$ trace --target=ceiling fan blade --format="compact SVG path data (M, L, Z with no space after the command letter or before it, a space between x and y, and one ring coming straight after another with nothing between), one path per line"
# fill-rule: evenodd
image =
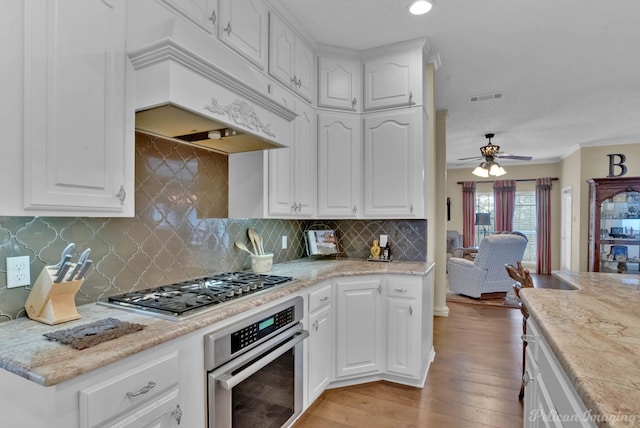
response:
M460 160L463 161L466 160L480 160L484 159L483 157L479 156L473 156L475 157L460 158L456 160Z
M502 159L524 160L532 160L532 157L530 156L521 156L506 154L499 154L495 157Z
M460 163L454 165L456 166L460 166L475 163L482 158L468 158L469 160L464 161L466 162L462 162ZM461 160L465 160L463 159L458 159Z

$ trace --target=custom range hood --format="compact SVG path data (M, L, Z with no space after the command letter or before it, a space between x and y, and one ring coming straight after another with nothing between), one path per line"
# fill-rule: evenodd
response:
M134 74L132 81L135 86L131 88L135 95L135 127L137 131L225 154L229 154L291 146L292 136L292 122L297 115L282 97L278 98L272 94L272 83L265 74L250 67L247 62L214 39L194 31L189 25L179 20L172 19L168 25L145 27L148 22L148 13L156 9L148 9L156 3L150 3L146 6L132 7L132 27L141 38L132 37L128 42L128 54Z
M265 150L284 147L284 145L241 129L237 126L233 127L220 121L209 118L170 103L136 112L135 127L137 131L147 134L225 154L231 154L252 151ZM253 122L260 128L262 133L272 138L276 137L267 125L257 122ZM235 106L239 111L248 110L248 104Z

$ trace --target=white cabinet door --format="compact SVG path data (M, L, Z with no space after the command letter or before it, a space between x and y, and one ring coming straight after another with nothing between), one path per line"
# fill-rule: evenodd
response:
M524 375L526 384L525 389L523 419L523 426L526 428L561 428L562 424L557 420L550 418L555 413L555 408L546 386L538 368L536 361L532 356L528 349L525 356L525 373Z
M219 0L219 7L220 21L218 25L220 39L261 69L266 69L268 54L268 9L262 0Z
M134 178L133 174L134 142L133 120L134 116L130 95L126 90L128 73L131 69L126 57L126 6L124 0L29 0L26 7L25 88L25 210L34 215L53 212L57 215L118 216L133 216Z
M312 100L314 56L313 52L294 32L285 22L276 15L272 13L270 14L269 59L269 72L272 76L307 100Z
M295 75L297 79L296 84L296 88L297 93L307 100L311 101L314 88L313 82L314 80L314 53L302 40L298 38L295 45L294 65Z
M218 13L218 0L161 0L181 15L210 34L215 34L219 20Z
M357 217L362 215L362 142L360 117L355 115L320 113L318 117L318 215L331 218L340 217Z
M270 14L269 61L269 73L275 78L287 86L293 88L296 81L294 70L294 62L293 57L295 53L295 36L292 30L277 16L272 13Z
M415 376L417 373L417 357L419 352L418 343L416 338L418 314L416 307L416 301L408 299L390 298L386 299L387 333L386 334L387 341L386 364L386 372L408 376Z
M368 217L388 217L419 218L424 215L424 164L422 160L422 108L416 108L386 113L378 113L366 116L364 120L364 215Z
M270 216L294 216L307 217L312 215L315 211L315 189L316 177L315 140L314 136L315 122L312 108L300 101L296 107L298 115L293 124L294 129L291 147L275 149L269 151L268 173L269 179L267 196Z
M324 56L318 57L318 106L355 111L361 111L361 81L362 67L359 61L343 58L336 58Z
M309 315L309 337L308 341L309 357L308 390L309 403L311 403L325 390L331 379L331 375L334 333L333 332L333 318L331 304L314 313Z
M409 106L422 104L422 78L421 49L389 54L369 59L364 62L364 109L369 110L399 106Z
M295 147L296 155L296 164L294 169L296 178L294 189L295 190L297 205L297 215L307 217L315 214L316 200L316 176L317 166L315 134L315 116L312 108L300 102L297 111L299 114L295 121L295 134L296 143Z
M380 278L373 277L365 278L336 280L335 285L337 310L336 315L336 376L339 378L358 375L379 373L382 369L382 337L381 333L382 329L381 292L382 282Z
M109 428L178 428L182 419L182 410L178 402L178 389L176 388L152 400L141 406L131 413L109 424Z

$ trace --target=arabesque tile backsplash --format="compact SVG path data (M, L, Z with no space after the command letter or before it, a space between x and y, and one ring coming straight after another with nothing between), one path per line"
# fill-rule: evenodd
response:
M57 263L62 249L70 242L76 243L76 254L89 247L94 264L76 298L78 305L104 300L110 295L147 288L213 273L248 269L248 256L233 245L237 239L249 243L246 233L247 227L252 227L263 236L265 250L274 252L274 264L305 256L304 231L309 228L327 227L335 229L343 256L366 259L372 240L382 234L388 234L395 259L417 261L426 260L426 220L329 220L225 219L227 210L228 164L226 156L137 133L136 138L136 215L131 218L0 217L0 266L5 267L4 258L20 255L29 255L31 280L35 280L44 266ZM0 271L0 322L25 316L24 305L31 287L7 288L6 268ZM288 236L288 249L280 249L282 235Z

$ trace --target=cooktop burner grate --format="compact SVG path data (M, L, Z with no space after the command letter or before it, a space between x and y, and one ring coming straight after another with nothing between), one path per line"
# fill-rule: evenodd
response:
M258 274L247 272L229 272L185 281L178 283L126 293L109 297L107 302L114 305L178 317L183 316L204 308L222 303L271 288L277 285L291 281L293 277L283 276Z

